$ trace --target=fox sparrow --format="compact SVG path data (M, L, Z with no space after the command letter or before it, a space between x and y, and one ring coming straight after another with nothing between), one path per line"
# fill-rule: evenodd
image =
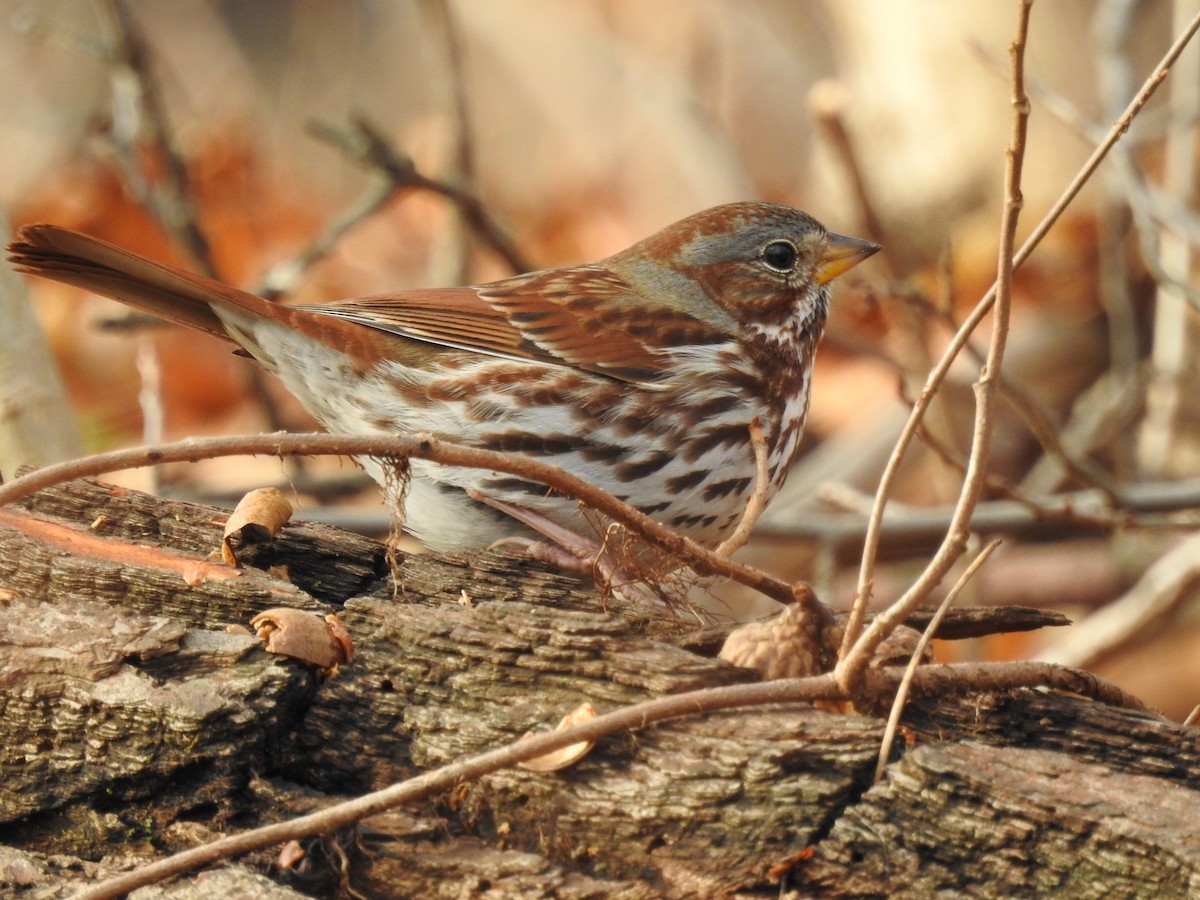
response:
M327 429L343 434L426 432L464 444L541 457L580 476L710 547L734 530L756 477L748 425L758 417L767 444L770 495L779 489L798 448L808 408L813 357L826 319L830 281L879 249L876 244L831 233L807 214L782 205L740 202L697 213L597 263L522 275L480 286L390 293L302 307L277 304L212 280L155 262L71 230L48 225L25 226L8 250L19 270L85 288L239 345L282 381ZM476 548L524 531L496 506L580 532L579 505L534 483L502 473L443 467L414 459L405 527L432 549ZM363 466L384 485L387 473L378 461L363 459Z

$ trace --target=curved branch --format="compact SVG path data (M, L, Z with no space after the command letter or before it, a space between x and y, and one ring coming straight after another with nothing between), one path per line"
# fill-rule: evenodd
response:
M0 506L61 482L127 469L173 462L193 462L205 458L239 455L332 455L417 458L445 465L493 470L535 480L583 503L633 531L650 545L675 557L701 575L727 577L784 604L798 602L818 603L809 591L802 591L761 571L710 551L691 539L675 533L638 510L557 466L529 457L462 446L426 434L361 436L275 433L263 435L189 439L160 445L103 453L38 469L0 486ZM813 613L824 614L823 606Z

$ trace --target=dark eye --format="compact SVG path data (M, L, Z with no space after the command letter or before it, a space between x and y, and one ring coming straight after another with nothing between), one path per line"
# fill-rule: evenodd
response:
M767 266L779 272L788 272L792 270L797 260L798 252L794 245L786 241L776 241L767 245L762 252L762 259Z

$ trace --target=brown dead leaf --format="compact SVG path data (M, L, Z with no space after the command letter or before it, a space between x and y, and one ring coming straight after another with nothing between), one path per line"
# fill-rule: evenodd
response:
M222 540L221 553L223 560L230 566L237 566L235 546L263 543L274 537L282 526L290 520L292 513L292 506L278 488L260 488L247 493L237 505L227 520Z
M340 666L353 657L353 647L349 634L336 616L330 615L323 619L311 612L289 608L273 608L258 614L250 622L258 637L265 640L267 652L288 656L317 667L328 677L332 677Z
M294 868L304 858L306 854L300 842L296 840L292 840L283 845L276 859L275 864L280 871L287 871Z
M588 754L594 745L595 741L585 741L566 746L550 753L518 763L519 767L530 771L541 772L552 772L571 766ZM590 702L584 702L561 720L555 730L559 731L595 719L599 713ZM527 732L521 740L528 740L535 736L533 732Z

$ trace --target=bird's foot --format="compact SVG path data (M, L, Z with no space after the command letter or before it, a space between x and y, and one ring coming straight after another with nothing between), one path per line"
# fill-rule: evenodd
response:
M625 571L618 559L604 543L571 530L529 508L493 498L469 488L468 496L508 515L542 536L545 540L514 537L501 539L490 546L515 545L522 547L529 556L566 572L591 577L599 586L628 601L654 609L658 613L671 610L670 604L639 579Z

